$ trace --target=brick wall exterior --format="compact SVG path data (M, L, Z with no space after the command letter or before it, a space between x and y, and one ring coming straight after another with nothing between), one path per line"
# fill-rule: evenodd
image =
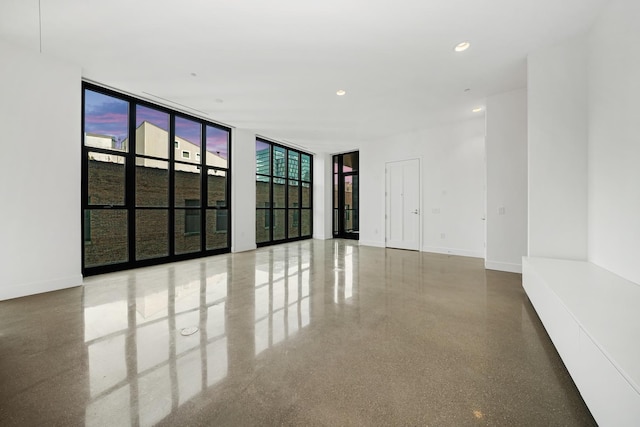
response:
M89 231L90 239L85 236L85 267L89 267L124 262L128 260L127 248L128 244L127 236L128 210L123 208L125 193L125 165L121 164L90 160L88 167L88 185L90 204L105 205L115 205L109 209L96 209L85 211L85 231ZM136 239L136 260L155 258L169 255L168 230L169 173L167 169L136 166L136 204L135 217ZM174 237L176 254L200 251L200 242L201 238L199 229L201 210L185 208L200 204L200 181L199 171L194 167L194 172L182 171L175 171L175 229ZM228 216L228 210L206 209L206 249L227 248L227 231L217 230L217 220ZM226 200L226 177L208 175L208 208L216 206L216 202ZM191 230L187 226L188 216L190 220Z
M124 208L125 198L125 164L91 160L88 163L88 187L91 205L114 205L109 209L90 209L85 212L85 231L89 231L90 239L85 239L85 268L128 261L128 210ZM210 209L227 200L225 176L207 175L208 184L207 201L200 201L200 171L194 166L189 166L184 169L193 168L193 172L175 170L175 217L174 238L176 254L200 251L201 236L198 230L189 229L187 222L192 226L200 223L201 210L191 208L194 204L207 203L205 214L206 250L226 248L228 231L218 230L218 220L229 220L228 209ZM168 167L168 162L158 162L157 167L136 166L135 218L136 240L135 260L141 260L169 256L169 171L160 167ZM274 184L274 204L273 217L268 209L270 200L270 183L256 181L256 242L269 241L269 225L274 227L274 241L311 235L311 188L303 185L301 197L293 194L299 190L299 186L290 186L289 208L302 207L302 211L287 209L285 197L286 179ZM285 230L285 215L289 215L289 228ZM301 224L301 235L297 225Z

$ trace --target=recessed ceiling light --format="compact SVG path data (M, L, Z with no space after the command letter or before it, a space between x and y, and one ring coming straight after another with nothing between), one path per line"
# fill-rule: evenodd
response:
M461 52L466 50L470 47L470 43L468 42L462 42L458 44L457 44L454 49L457 52Z
M339 96L344 96L346 93L346 91L341 89L342 90L339 90L335 93Z
M477 113L483 111L483 107L477 107L472 110L473 113Z

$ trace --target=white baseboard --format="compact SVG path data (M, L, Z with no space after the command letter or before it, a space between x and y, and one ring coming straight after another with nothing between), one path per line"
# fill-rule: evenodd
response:
M231 251L231 253L236 253L250 251L255 250L257 249L257 245L255 244L251 245L241 246L232 246Z
M330 235L315 234L311 237L314 239L323 240L328 240L334 238L332 237L334 236Z
M54 291L74 287L81 286L83 281L81 274L71 276L52 280L41 281L15 285L16 286L6 286L0 287L0 301L22 297L36 294Z
M522 273L522 264L507 263L499 262L485 261L485 268L490 270L494 270L507 272L518 273Z
M378 241L368 241L360 240L359 243L360 246L369 246L383 248L385 247L385 243L383 240L382 242Z
M484 253L480 251L473 251L461 249L442 247L437 247L423 246L422 252L436 253L441 254L478 258L484 258Z

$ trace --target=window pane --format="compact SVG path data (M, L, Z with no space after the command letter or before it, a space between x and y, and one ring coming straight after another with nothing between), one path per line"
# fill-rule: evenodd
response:
M286 177L285 172L286 161L285 154L286 150L281 147L273 146L273 175L280 177Z
M125 157L109 154L105 154L93 152L88 152L88 191L89 203L92 205L124 205L125 201Z
M201 140L201 124L181 117L175 117L175 140L174 142L175 158L178 161L201 164L200 154Z
M85 247L85 267L92 267L117 263L128 262L127 219L127 211L122 209L106 210L94 209L92 210L85 210L85 230L90 233L89 239L84 235Z
M353 225L353 231L359 231L359 175L353 175L352 186L352 192L351 196L352 200Z
M209 168L207 177L208 181L208 206L220 206L227 207L227 189L226 172ZM222 206L219 202L223 202Z
M334 174L334 182L333 189L334 195L333 206L334 208L338 208L339 202L338 180L338 174Z
M298 181L289 181L289 185L288 204L289 207L298 207L299 203L299 185Z
M303 154L301 156L301 177L300 179L304 181L311 181L311 157L307 155Z
M292 151L288 151L288 177L292 179L299 179L299 153Z
M256 178L256 208L266 207L270 207L270 195L271 189L270 182L270 178L265 176L257 175Z
M137 157L136 160L136 206L159 207L167 207L169 202L169 170L168 172L169 163L165 161Z
M85 146L101 148L113 150L124 151L128 151L128 130L129 102L120 99L89 90L85 90L84 119L84 142Z
M212 126L206 126L206 146L207 154L206 165L213 166L224 168L228 168L228 153L229 131Z
M286 234L285 225L285 217L286 211L283 209L273 209L273 241L285 239Z
M302 195L302 202L301 206L304 208L307 208L311 206L311 185L312 184L303 182L302 185L301 189Z
M169 252L168 211L164 210L136 210L136 259L140 260L168 256Z
M175 207L183 207L187 206L187 200L197 200L199 207L200 195L200 170L198 166L195 166L176 164L175 179Z
M175 209L175 228L174 232L175 246L175 253L180 254L200 251L200 209Z
M270 218L271 216L271 211L268 209L256 209L256 242L259 243L269 241L270 239L269 233L271 224Z
M256 173L264 175L271 175L270 166L271 150L270 152L271 145L260 140L256 140Z
M286 180L279 178L274 178L273 191L273 199L274 207L278 208L282 208L286 207L285 200L285 196Z
M297 150L278 146L264 141L256 140L256 243L279 242L292 238L300 238L300 210L303 205L306 209L311 207L312 156L302 153Z
M309 209L302 209L301 214L301 220L302 236L306 237L311 235L311 210Z
M358 154L360 153L356 152L354 153L344 154L343 157L343 172L348 172L357 171L359 166Z
M144 264L143 260L156 259L161 260L176 259L175 255L194 252L204 255L204 250L215 248L228 249L230 214L228 186L230 177L231 131L218 124L212 123L104 89L83 83L83 130L83 195L83 240L87 249L82 269L120 263L123 268Z
M206 224L207 233L206 246L207 250L225 248L229 245L227 240L228 232L228 209L208 209L206 215L207 226Z
M288 211L289 215L288 234L288 238L294 238L299 237L299 219L300 211L297 209L292 209Z
M143 106L137 104L136 109L136 154L163 158L168 159L169 133L169 114L158 110Z

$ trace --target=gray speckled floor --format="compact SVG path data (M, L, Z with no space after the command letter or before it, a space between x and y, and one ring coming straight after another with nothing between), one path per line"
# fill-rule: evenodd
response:
M0 302L0 425L239 425L425 425L434 426L503 425L578 426L595 425L521 287L521 275L483 270L483 260L477 259L357 246L357 242L312 240L241 253L86 278L84 287ZM196 325L200 331L190 336L181 336L181 329Z

